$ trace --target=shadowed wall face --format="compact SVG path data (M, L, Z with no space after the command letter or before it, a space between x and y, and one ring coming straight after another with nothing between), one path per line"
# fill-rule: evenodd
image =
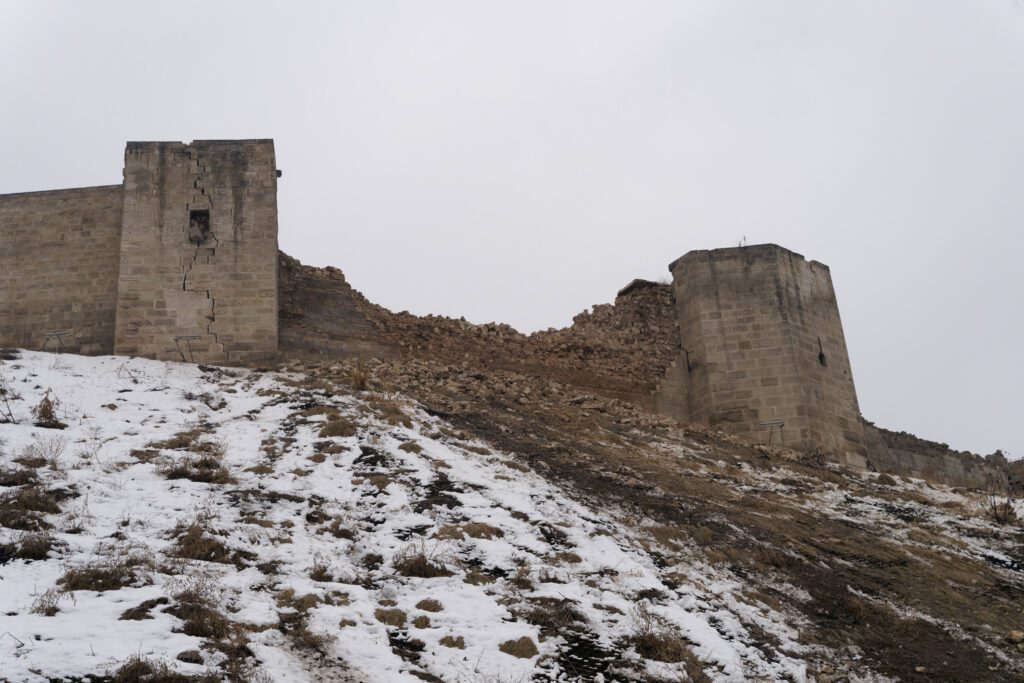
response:
M118 185L75 189L0 195L0 345L37 349L42 347L49 332L67 331L60 341L68 351L86 354L111 353L113 349L118 258L122 208L122 187ZM52 339L47 348L57 348Z
M859 466L864 466L864 437L841 322L828 268L775 245L690 252L672 264L682 352L655 397L661 409L680 419L705 423L756 442L770 442L801 448L821 448Z
M125 152L123 229L121 235L115 350L117 354L213 362L241 362L273 357L277 349L277 235L276 168L273 144L270 140L129 143Z

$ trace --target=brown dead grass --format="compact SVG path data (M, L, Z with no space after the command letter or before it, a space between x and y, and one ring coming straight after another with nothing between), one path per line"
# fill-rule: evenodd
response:
M479 522L471 522L462 526L463 531L469 536L476 539L491 539L504 537L504 533L501 529L485 523Z
M35 487L30 487L17 492L6 494L0 497L0 526L15 530L28 531L44 530L53 527L46 520L43 512L38 509L47 499L47 494L27 493ZM54 514L60 511L55 500L50 499L54 506L45 505L45 509L54 511L49 514ZM32 503L34 507L30 507L22 503Z
M440 540L462 540L465 536L463 531L458 526L450 525L444 525L437 530L432 536L432 538Z
M186 458L159 468L158 472L168 479L186 479L195 482L222 485L231 483L233 480L229 473L222 465L219 458L209 455Z
M13 557L28 560L46 560L56 544L55 538L47 531L22 533L14 542L1 547L7 554Z
M26 468L0 468L0 487L11 487L32 485L37 483L37 475L32 469Z
M435 613L443 611L443 604L434 599L427 598L422 600L421 600L415 605L417 609L429 612Z
M220 639L225 638L232 632L232 623L225 617L221 608L215 603L203 582L195 582L188 585L174 595L175 604L164 611L184 621L183 633L194 637Z
M140 553L128 553L102 559L85 565L69 567L57 582L67 591L87 590L101 592L116 590L129 586L152 583L150 573L154 565L151 558Z
M450 635L446 635L439 640L439 643L443 646L458 649L465 649L465 641L462 635L455 637Z
M424 542L407 546L397 553L392 563L395 571L401 575L410 577L427 578L448 577L454 573L445 567L439 552L436 547L433 551L428 550Z
M536 645L532 639L526 635L518 639L506 641L499 645L499 650L514 657L527 659L532 658L538 655L538 650Z
M219 683L220 677L212 673L189 675L178 672L162 662L155 660L150 660L134 654L112 674L108 680L112 683Z
M324 423L319 432L319 436L324 438L331 437L351 437L357 435L357 429L355 423L346 418L340 417L335 417Z
M184 430L165 440L152 442L147 447L155 449L178 450L189 449L197 439L205 433L205 428L198 426L188 430Z
M174 557L182 559L228 564L233 564L240 568L245 567L248 560L254 559L251 553L231 549L214 535L212 531L208 526L208 520L204 517L200 516L186 525L179 525L174 532L176 538L175 543L169 554Z
M374 615L378 621L387 625L399 628L404 627L407 619L407 615L403 610L396 608L379 608L375 610Z

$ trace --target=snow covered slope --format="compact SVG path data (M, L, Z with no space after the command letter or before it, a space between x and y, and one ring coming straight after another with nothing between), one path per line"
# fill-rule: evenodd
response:
M608 515L586 507L509 457L471 439L401 396L364 392L341 393L303 375L217 368L114 357L91 358L24 352L0 366L16 424L0 424L0 681L78 680L170 669L199 680L362 681L690 680L806 680L795 618L735 598L735 585L704 563L667 567ZM35 427L30 410L47 394L58 402L55 416L66 429ZM749 624L774 643L770 654L756 645Z

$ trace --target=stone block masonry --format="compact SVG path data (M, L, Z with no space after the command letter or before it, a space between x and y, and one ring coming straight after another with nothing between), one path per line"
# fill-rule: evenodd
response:
M0 345L40 349L50 332L71 331L59 340L68 351L86 354L113 353L115 308L122 210L122 186L114 185L97 187L0 195ZM54 339L50 348L57 348Z
M0 196L0 345L40 349L49 333L62 331L65 350L87 354L111 353L200 362L241 363L276 357L278 341L276 162L272 140L177 142L129 142L125 151L124 185L5 195Z
M658 410L685 422L701 422L755 442L780 444L798 448L826 450L853 465L866 466L864 434L836 299L828 267L775 245L766 245L691 252L671 264L681 351L654 396Z
M0 195L0 347L58 348L52 333L60 333L63 350L85 354L115 354L222 364L245 364L283 358L395 358L416 355L494 369L534 372L582 389L633 402L686 423L702 423L751 441L819 451L851 465L976 485L991 473L985 462L895 439L862 422L829 267L772 244L688 253L671 264L672 286L636 280L620 292L615 304L575 317L573 327L525 336L508 327L392 313L363 299L334 270L319 272L278 255L277 163L272 139L126 143L122 185Z
M166 359L180 359L235 363L272 358L277 350L277 249L276 168L273 144L270 140L129 143L125 152L123 229L121 235L115 353Z

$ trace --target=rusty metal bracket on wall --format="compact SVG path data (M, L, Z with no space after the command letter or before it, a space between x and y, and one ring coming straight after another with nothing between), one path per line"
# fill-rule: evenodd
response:
M768 445L772 445L772 439L775 429L778 428L780 436L780 445L784 444L783 430L784 426L784 420L770 420L760 422L760 427L769 429Z
M183 362L195 362L190 344L191 340L202 339L201 335L179 335L174 337L175 343ZM180 343L181 341L185 341L185 346L189 356L186 360L185 354Z
M58 354L63 352L64 346L62 339L73 334L71 330L55 330L45 334L41 351L46 351L47 346L51 341L56 340L56 350Z

